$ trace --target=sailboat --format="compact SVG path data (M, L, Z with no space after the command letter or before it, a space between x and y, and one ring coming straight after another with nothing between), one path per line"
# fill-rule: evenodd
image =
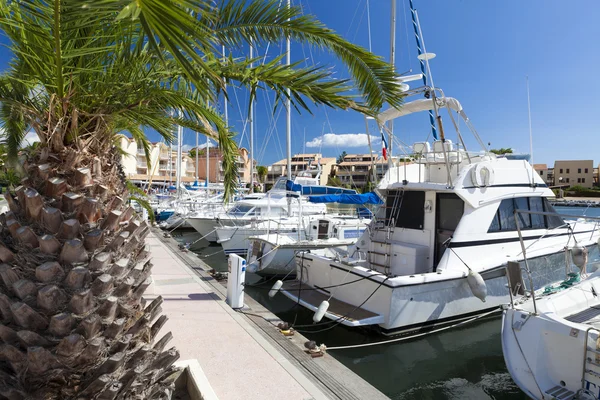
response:
M504 309L502 324L502 347L507 369L518 386L532 399L600 399L600 297L600 261L596 245L591 253L570 236L563 237L564 253L561 264L563 274L559 280L550 285L541 285L539 280L528 267L528 263L508 265L507 279L511 294L510 305ZM600 223L600 218L581 217L591 222ZM555 217L550 214L542 213L532 215Z

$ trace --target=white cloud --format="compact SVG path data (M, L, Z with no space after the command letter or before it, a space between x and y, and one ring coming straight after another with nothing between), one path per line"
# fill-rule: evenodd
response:
M27 146L32 144L36 142L40 142L40 140L38 136L34 131L31 131L27 133L23 140L21 144L23 146Z
M306 142L306 147L312 148L321 147L339 147L343 148L358 147L364 147L368 146L368 138L367 134L363 133L336 134L332 133L327 133L322 136L315 138L308 142ZM371 144L377 143L381 139L377 136L371 135Z
M206 144L207 143L203 143L198 146L198 148L202 149L207 147ZM211 148L216 147L216 143L215 145L212 141L210 141L208 147Z
M183 145L182 147L182 151L187 152L193 148L193 146L189 145Z

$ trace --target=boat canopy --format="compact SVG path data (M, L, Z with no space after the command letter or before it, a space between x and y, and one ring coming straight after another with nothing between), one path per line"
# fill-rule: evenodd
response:
M329 186L324 186L302 185L294 183L292 180L286 180L286 191L299 192L303 195L317 195L340 194L354 194L358 193L355 190Z
M403 104L400 109L392 108L388 109L377 116L377 119L381 124L394 119L417 112L432 110L434 109L433 99L421 99ZM445 107L455 111L465 118L462 106L457 99L449 97L445 97L443 98L437 98L437 102L438 108L443 108Z
M383 204L383 201L373 192L362 194L349 194L329 195L309 196L309 202L316 203L329 203L352 204L356 205L373 204Z

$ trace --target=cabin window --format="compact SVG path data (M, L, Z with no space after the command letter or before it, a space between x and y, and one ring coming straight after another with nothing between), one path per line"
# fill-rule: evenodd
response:
M234 216L242 216L246 215L249 211L253 209L253 207L252 206L244 205L236 205L226 213L229 215ZM254 216L254 213L250 214Z
M548 212L555 213L555 211L546 198L536 197L523 198L506 199L501 202L499 207L489 228L488 232L513 231L517 229L514 213L515 209L542 212ZM564 221L558 216L549 216L520 213L517 217L519 220L519 225L521 229L549 229L556 228L563 225Z
M531 229L546 229L545 216L541 215L530 214L531 224ZM544 212L543 198L539 197L530 197L529 200L529 210L537 212Z
M386 200L386 224L401 228L414 229L422 230L424 225L424 215L425 191L413 191L393 190L388 192Z
M319 220L318 230L318 234L317 238L320 239L327 239L328 237L329 221L325 220Z

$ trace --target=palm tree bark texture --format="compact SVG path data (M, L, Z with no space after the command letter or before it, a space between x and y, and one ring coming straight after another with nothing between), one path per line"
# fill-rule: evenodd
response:
M172 336L170 332L155 341L167 317L160 316L162 299L158 298L147 305L142 296L151 281L150 275L152 266L144 240L149 232L149 225L137 218L133 209L125 204L126 190L124 178L119 165L119 154L112 148L99 158L71 147L64 147L59 152L41 151L25 162L27 177L15 191L15 195L4 193L11 210L1 216L0 275L3 287L0 296L0 337L4 343L0 347L0 358L4 364L0 371L0 395L9 399L46 398L170 398L172 387L166 382L179 355L175 349L166 347Z

